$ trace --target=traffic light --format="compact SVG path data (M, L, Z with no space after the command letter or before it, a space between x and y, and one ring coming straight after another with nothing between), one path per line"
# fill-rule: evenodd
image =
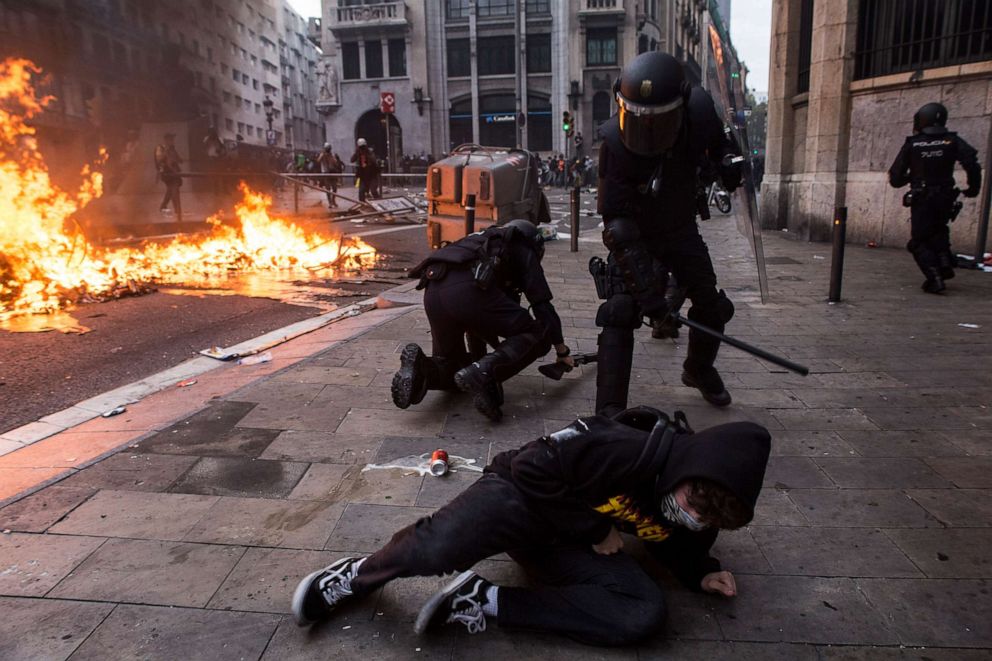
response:
M572 119L570 112L564 110L562 120L562 129L566 134L570 134L572 130L573 126Z

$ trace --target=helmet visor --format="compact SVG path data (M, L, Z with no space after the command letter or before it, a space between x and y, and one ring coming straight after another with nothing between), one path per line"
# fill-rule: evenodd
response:
M635 104L618 95L620 132L622 140L626 147L636 154L645 155L658 155L672 148L677 141L683 120L683 103L681 98L661 106Z

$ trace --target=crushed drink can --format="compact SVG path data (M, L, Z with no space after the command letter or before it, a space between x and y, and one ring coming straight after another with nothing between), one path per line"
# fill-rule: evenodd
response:
M449 467L449 457L447 452L442 449L437 449L432 454L429 466L429 471L433 476L438 477L445 475L448 471Z

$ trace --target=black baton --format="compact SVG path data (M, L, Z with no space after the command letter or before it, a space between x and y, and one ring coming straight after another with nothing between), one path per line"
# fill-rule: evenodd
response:
M683 324L719 339L723 342L751 354L804 376L808 376L810 370L806 367L737 339L726 335L674 312L673 318Z

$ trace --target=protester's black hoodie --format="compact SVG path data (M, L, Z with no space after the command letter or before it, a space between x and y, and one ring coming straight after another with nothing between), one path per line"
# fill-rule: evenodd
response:
M594 416L578 419L566 428L514 450L498 454L487 469L514 483L546 518L558 537L593 544L603 541L613 526L641 537L653 553L664 561L687 587L698 590L703 575L720 569L719 563L707 553L717 537L717 529L694 532L664 519L658 503L683 480L702 477L726 487L753 511L759 494L770 449L770 436L765 428L746 421L717 426L694 434L680 428L655 409L640 407L622 412L613 418Z

